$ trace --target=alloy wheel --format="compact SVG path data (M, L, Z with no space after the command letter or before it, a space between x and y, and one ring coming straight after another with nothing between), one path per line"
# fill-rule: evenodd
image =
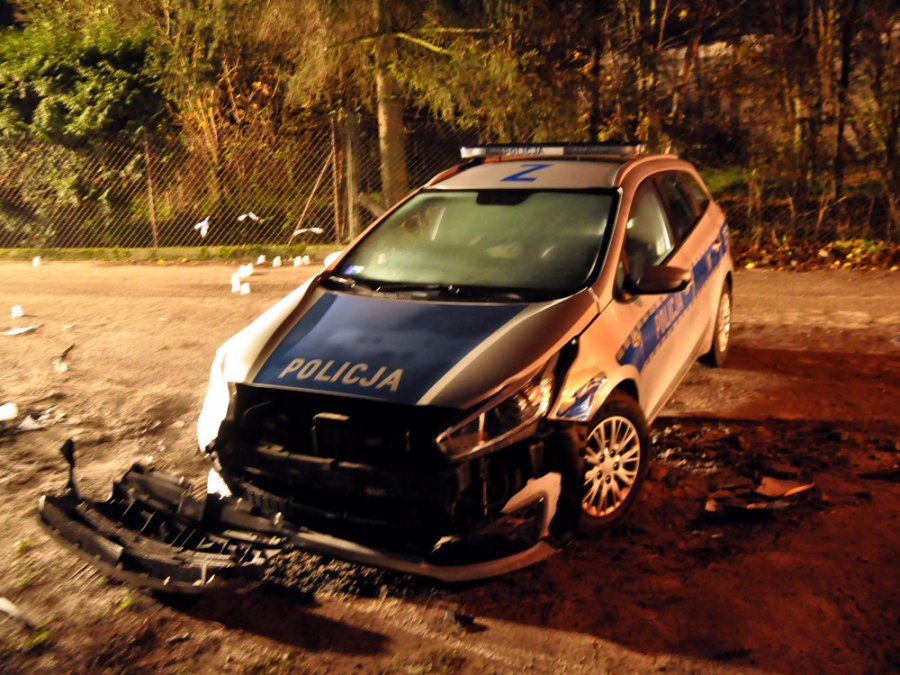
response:
M588 438L585 448L585 463L584 488L581 506L585 514L594 517L604 517L613 513L624 503L636 480L641 460L640 437L634 424L628 419L622 416L610 416L600 421Z

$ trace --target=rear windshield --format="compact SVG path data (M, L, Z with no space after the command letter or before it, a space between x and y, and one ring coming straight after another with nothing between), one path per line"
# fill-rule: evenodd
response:
M578 291L589 278L600 257L615 198L611 191L516 190L429 190L415 195L362 240L343 260L337 274L360 280L417 284L442 284L550 292L559 295Z

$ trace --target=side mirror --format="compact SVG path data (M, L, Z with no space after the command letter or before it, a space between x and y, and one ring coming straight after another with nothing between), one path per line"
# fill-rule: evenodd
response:
M645 269L639 282L629 282L629 290L635 294L659 294L679 292L685 289L690 284L692 277L690 270L672 266L652 266Z
M323 268L327 269L343 254L343 250L339 250L331 253L324 258L323 264Z

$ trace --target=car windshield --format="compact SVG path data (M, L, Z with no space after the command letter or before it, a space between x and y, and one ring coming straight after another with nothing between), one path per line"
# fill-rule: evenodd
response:
M423 287L455 287L539 292L557 297L577 291L586 283L599 258L610 218L615 194L610 191L505 190L427 190L413 196L352 249L335 272L337 276L384 290Z

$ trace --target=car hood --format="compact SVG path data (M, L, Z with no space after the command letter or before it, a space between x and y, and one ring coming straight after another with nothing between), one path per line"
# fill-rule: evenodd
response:
M335 292L310 284L290 295L226 344L226 378L254 385L360 397L405 404L467 408L537 368L590 322L597 310L589 291L542 303L491 303L428 301Z

